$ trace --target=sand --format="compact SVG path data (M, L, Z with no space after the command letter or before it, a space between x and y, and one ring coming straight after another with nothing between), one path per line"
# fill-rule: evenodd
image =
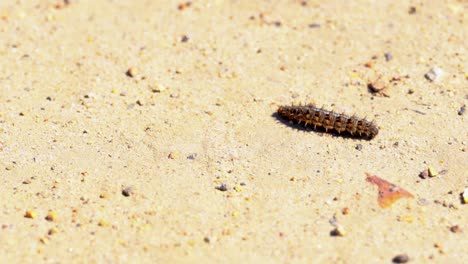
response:
M407 254L410 263L468 263L468 208L459 195L468 187L467 121L462 109L468 100L466 1L316 1L306 0L262 1L194 0L190 2L129 0L0 1L0 174L2 189L0 221L0 263L390 263L398 254ZM301 129L279 119L274 114L280 105L310 103L376 121L380 133L370 141ZM387 209L379 207L377 186L366 181L366 172L386 180L410 192L415 198L400 199ZM423 179L418 174L430 168L437 175ZM330 235L337 226L343 233L337 236ZM425 75L433 68L436 75Z

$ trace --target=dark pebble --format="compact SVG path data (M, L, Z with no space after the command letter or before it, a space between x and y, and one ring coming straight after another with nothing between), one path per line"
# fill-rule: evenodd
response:
M460 116L464 114L466 110L466 105L464 105L459 109L458 114L459 116L460 114Z
M122 195L126 197L128 197L132 195L133 193L133 189L132 187L128 187L122 190Z
M407 254L401 254L396 256L392 259L393 263L407 263L409 260L409 258Z
M218 186L214 188L216 189L223 192L227 191L228 189L227 185L224 183L222 183Z
M461 233L462 231L462 229L457 225L452 226L450 227L450 231L454 233Z
M409 14L415 14L417 10L416 11L416 7L412 6L411 6L408 11Z
M429 177L429 173L427 169L426 169L422 171L421 171L419 175L420 178L423 179L428 179Z
M309 28L319 28L322 26L320 24L316 23L311 23L313 24L309 24Z
M187 37L189 36L183 35L181 39L181 42L185 42L183 43L188 42L189 38Z
M187 159L194 160L196 159L197 155L197 153L192 153L188 155L187 158Z
M393 59L393 58L392 54L388 53L384 53L385 60L388 62L389 61Z
M363 147L362 144L357 144L355 148L356 149L360 151L361 151Z

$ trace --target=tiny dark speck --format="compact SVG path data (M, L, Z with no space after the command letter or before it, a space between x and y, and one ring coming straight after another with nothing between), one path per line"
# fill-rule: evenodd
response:
M133 193L133 189L132 187L128 187L122 190L122 195L126 197L128 197Z
M316 23L311 23L313 24L309 24L309 28L319 28L322 26L320 24Z
M459 109L458 114L459 116L460 114L460 116L464 114L466 110L466 105L464 105Z
M412 6L411 6L408 11L409 14L415 14L416 12L416 7Z
M388 53L384 53L385 60L388 62L389 61L393 59L393 58L392 54Z
M216 189L223 192L227 191L227 189L228 189L226 184L224 183L222 183L218 186L214 188Z
M183 43L188 42L189 38L187 37L189 36L183 35L181 39L181 42L185 42Z
M361 151L363 147L362 144L357 144L355 148L360 151Z
M396 256L392 259L393 263L405 263L409 261L409 259L408 255L404 254L401 254Z
M275 26L279 27L283 24L279 21L275 21L274 24Z

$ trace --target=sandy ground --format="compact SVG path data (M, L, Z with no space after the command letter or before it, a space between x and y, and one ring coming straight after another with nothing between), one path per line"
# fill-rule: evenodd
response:
M136 0L73 0L66 4L60 0L0 1L0 176L2 188L0 222L0 262L7 263L198 263L390 263L397 254L407 254L411 263L468 263L468 209L459 196L468 185L467 144L468 125L465 113L458 113L468 100L466 1L303 1L195 0L191 2ZM374 119L380 129L378 137L368 141L298 129L281 122L274 115L279 105L312 101L329 109ZM366 172L390 181L412 193L415 199L401 199L385 210L377 205L378 188L366 181ZM432 82L423 76L435 66L443 72ZM431 167L439 175L423 180L418 173ZM337 225L344 229L344 236L329 235ZM369 82L381 90L374 93L368 89Z

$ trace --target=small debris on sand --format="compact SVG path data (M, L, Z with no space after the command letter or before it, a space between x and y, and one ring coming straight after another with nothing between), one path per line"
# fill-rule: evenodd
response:
M132 78L136 77L136 76L138 72L138 71L135 67L131 67L127 70L126 74L128 77L132 77Z
M442 69L437 67L434 67L423 76L428 80L432 82L437 82L441 80L442 79L443 71Z
M37 215L37 213L36 212L31 210L27 210L25 213L24 217L27 218L34 219Z
M223 192L227 191L228 189L227 185L225 183L221 183L220 185L215 187L215 189Z
M127 187L122 190L122 195L126 197L127 197L131 196L134 192L133 188L131 187Z
M330 233L331 236L338 236L343 237L347 234L346 233L344 229L341 225L337 225Z
M387 181L382 179L377 176L372 176L368 173L366 173L367 177L367 181L378 186L378 202L381 208L387 208L391 206L395 202L401 198L415 198L412 194L405 190Z
M401 254L396 256L392 259L393 263L407 263L409 260L409 258L407 254Z

